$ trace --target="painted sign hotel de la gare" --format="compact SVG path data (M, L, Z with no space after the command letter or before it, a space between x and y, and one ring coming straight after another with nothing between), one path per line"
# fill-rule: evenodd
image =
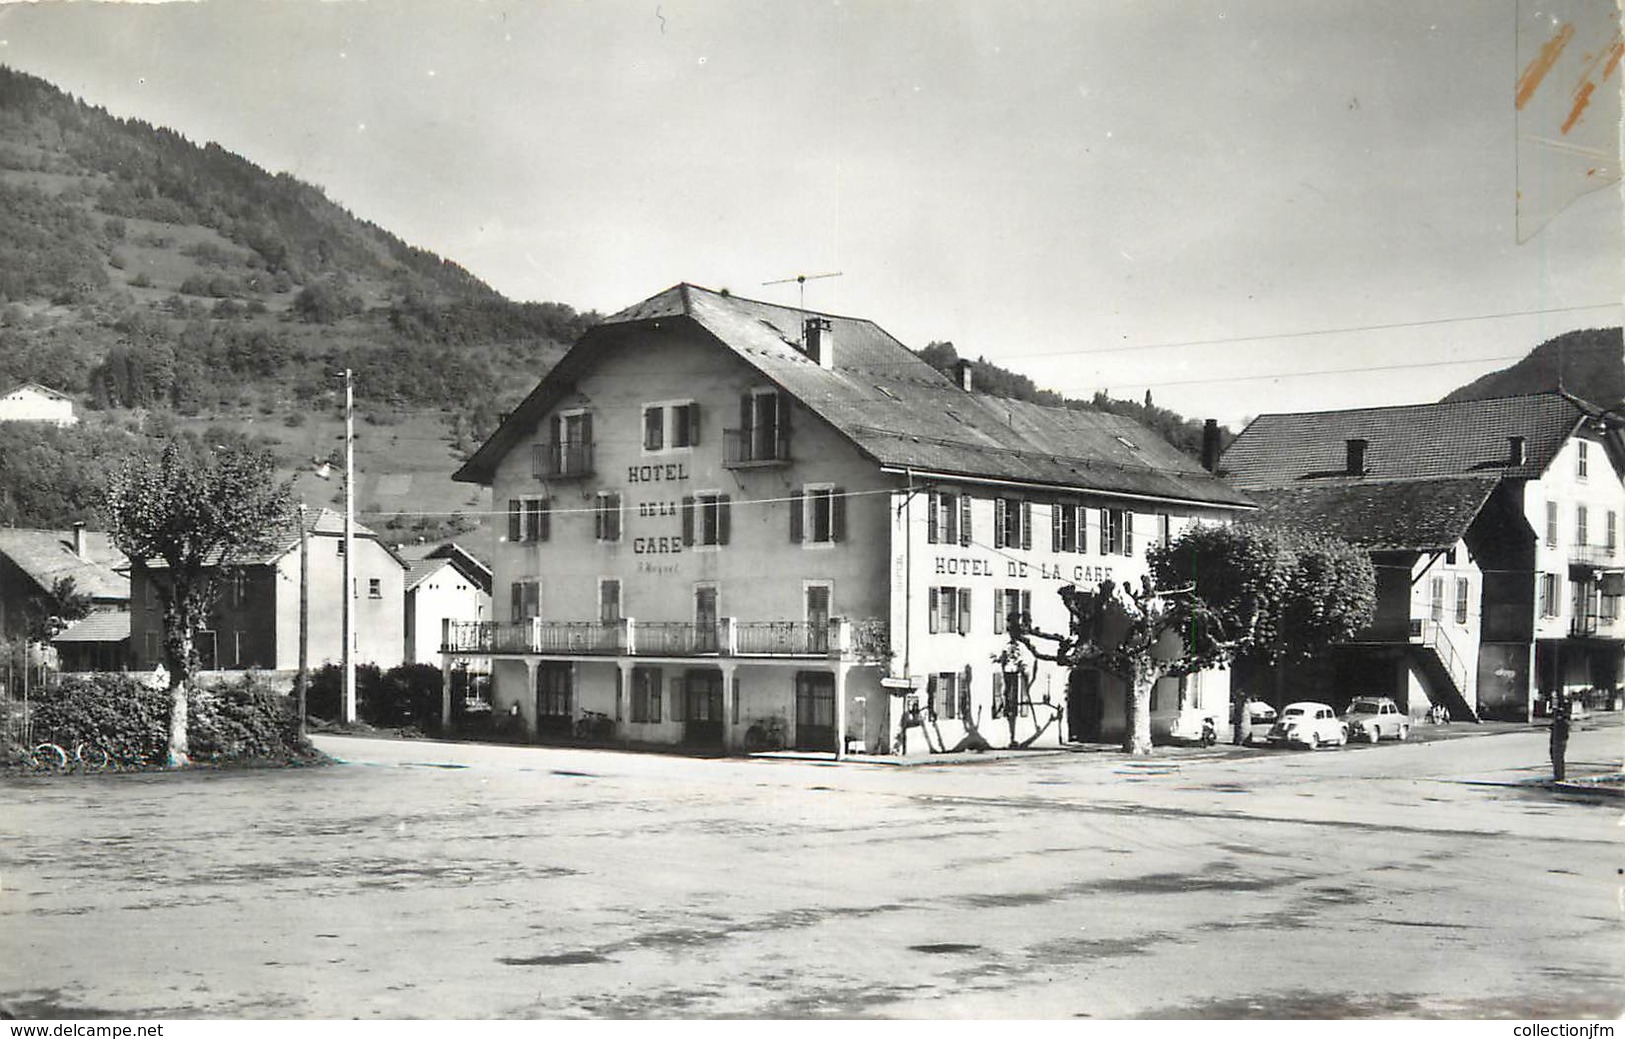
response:
M1251 501L1130 418L992 397L939 373L871 321L763 303L683 283L618 313L586 333L455 476L490 488L507 521L493 549L495 621L446 625L443 659L490 662L493 705L540 739L599 716L621 741L738 750L765 733L786 746L841 755L1117 737L1124 727L1121 686L1110 676L1011 663L1004 617L1020 609L1046 630L1066 630L1059 586L1139 579L1147 547L1201 520L1227 522ZM1221 711L1230 694L1225 672L1202 672L1158 692Z

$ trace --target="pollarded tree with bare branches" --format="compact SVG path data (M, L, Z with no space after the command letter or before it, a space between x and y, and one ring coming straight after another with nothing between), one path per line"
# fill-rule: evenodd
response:
M241 443L212 447L191 437L167 441L161 452L136 454L114 473L109 482L106 504L113 541L138 567L147 568L163 609L164 655L169 674L171 705L168 763L173 768L188 764L187 695L198 660L193 636L207 621L215 600L217 574L235 555L268 549L292 516L291 483L277 481L273 456Z

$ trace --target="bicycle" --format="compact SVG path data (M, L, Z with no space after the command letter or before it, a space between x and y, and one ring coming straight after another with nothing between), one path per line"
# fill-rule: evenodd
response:
M611 740L614 735L614 722L606 713L584 709L574 725L574 734L577 739L595 741Z
M782 720L776 715L753 722L748 728L744 736L744 746L747 752L751 753L780 750L784 749L785 743Z
M75 744L71 756L65 748L51 741L40 742L29 750L29 764L35 772L66 772L71 767L78 771L97 772L107 769L112 763L112 757L106 749L97 744L82 740Z

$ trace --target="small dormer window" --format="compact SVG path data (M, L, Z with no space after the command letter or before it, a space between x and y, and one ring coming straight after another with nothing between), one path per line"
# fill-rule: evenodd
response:
M1586 480L1588 476L1589 460L1589 442L1585 440L1578 440L1576 445L1577 449L1576 462L1576 478L1580 480Z
M1118 435L1114 438L1125 447L1131 450L1137 450L1137 446L1130 440L1120 435Z

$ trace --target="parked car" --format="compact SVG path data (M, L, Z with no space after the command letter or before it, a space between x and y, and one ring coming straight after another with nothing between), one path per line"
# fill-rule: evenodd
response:
M1268 739L1271 744L1296 744L1315 749L1324 744L1345 745L1348 740L1348 730L1328 704L1306 701L1289 704L1281 711L1277 721L1270 731Z
M1263 743L1267 741L1271 730L1278 719L1278 713L1272 705L1261 701L1249 700L1244 705L1243 742L1247 744Z
M1342 717L1350 739L1363 739L1374 744L1384 738L1393 738L1402 741L1409 737L1410 719L1391 698L1383 696L1361 696L1353 699Z
M1193 707L1187 707L1174 711L1153 713L1151 721L1153 739L1157 741L1184 742L1198 743L1204 746L1210 746L1216 742L1218 734L1217 717L1213 712Z

